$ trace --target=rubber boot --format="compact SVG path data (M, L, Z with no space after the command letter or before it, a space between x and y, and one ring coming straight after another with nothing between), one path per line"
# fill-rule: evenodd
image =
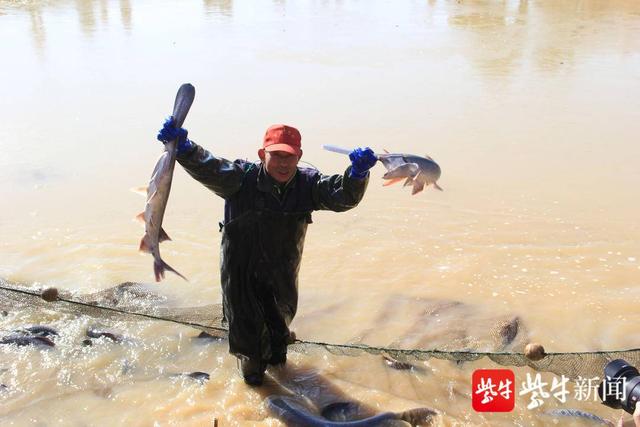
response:
M260 360L252 359L241 359L241 369L244 380L245 383L250 386L260 386L263 384L266 367Z

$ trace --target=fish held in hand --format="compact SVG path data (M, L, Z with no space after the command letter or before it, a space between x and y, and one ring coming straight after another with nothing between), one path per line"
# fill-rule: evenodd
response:
M144 212L140 213L137 218L144 221L145 227L145 233L140 243L139 249L144 252L151 253L154 259L154 273L157 283L165 277L165 271L168 270L187 280L184 276L167 264L160 256L159 245L162 241L171 240L162 226L163 219L171 187L173 172L175 167L178 139L164 143L165 150L159 158L156 164L146 191L147 199ZM181 127L192 104L195 96L195 88L190 84L182 84L176 96L173 113L173 125L177 128Z
M388 171L383 175L383 179L387 180L383 185L387 186L401 181L405 179L404 186L412 185L412 196L423 190L428 185L433 184L433 187L441 191L444 190L437 184L437 180L440 178L441 172L440 166L429 156L424 157L408 154L397 154L384 152L384 154L378 154L378 158Z
M422 157L410 154L402 154L390 153L385 150L385 153L375 154L376 158L383 164L387 171L383 176L383 179L388 180L382 185L387 186L405 180L403 187L412 185L412 196L423 190L428 185L433 184L434 188L443 191L443 189L437 184L437 180L440 178L441 172L440 166L429 156ZM349 154L352 150L327 144L322 146L326 150L342 154Z

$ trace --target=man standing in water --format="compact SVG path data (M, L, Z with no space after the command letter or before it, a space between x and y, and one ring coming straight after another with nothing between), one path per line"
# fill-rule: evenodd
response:
M188 139L186 130L174 127L170 117L158 134L158 140L165 142L178 139L177 160L192 177L225 200L224 219L221 244L221 278L224 320L229 324L229 352L240 358L244 380L248 385L257 386L262 384L267 365L280 365L286 362L287 344L290 339L289 325L296 313L298 296L297 279L307 225L311 223L311 212L317 210L346 211L356 206L363 197L368 182L369 170L378 161L370 148L356 149L350 154L351 164L342 175L324 175L314 169L297 167L302 154L299 130L286 125L274 125L267 129L257 163L241 160L230 161L217 157Z

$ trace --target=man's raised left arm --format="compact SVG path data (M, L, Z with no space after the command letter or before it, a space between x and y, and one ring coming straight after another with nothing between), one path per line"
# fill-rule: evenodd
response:
M312 197L316 210L331 210L337 212L345 211L357 206L362 199L368 183L369 175L369 169L375 165L377 158L371 149L367 147L364 149L358 148L352 151L349 156L352 164L346 170L344 174L328 175L319 174L319 178L312 188Z

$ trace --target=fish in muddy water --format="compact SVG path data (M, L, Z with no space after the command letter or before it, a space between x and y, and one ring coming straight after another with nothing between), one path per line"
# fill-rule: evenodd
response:
M177 139L165 143L165 150L157 161L148 186L146 190L147 199L144 211L137 217L145 222L145 233L140 243L140 251L151 253L154 259L154 274L157 282L164 278L165 270L168 270L187 280L183 275L179 273L162 260L159 249L159 243L171 239L162 227L163 219L170 191L176 158ZM195 88L189 84L182 84L176 96L173 113L174 127L181 127L192 104L195 96Z
M357 403L349 402L336 402L324 408L320 416L313 413L297 400L288 396L272 395L266 398L266 405L270 410L290 425L309 427L339 427L343 426L358 427L404 426L408 424L412 426L427 426L434 425L438 413L428 408L418 408L398 413L392 412L384 412L365 418L352 418L359 412Z
M55 347L55 343L50 339L46 337L40 336L11 335L9 335L0 339L0 344L14 344L18 346L25 346L32 345L38 347Z
M90 338L99 338L104 337L112 341L112 342L119 343L123 341L124 337L121 335L113 332L101 330L96 327L89 327L86 331L86 336Z
M614 423L608 420L606 420L594 414L580 410L576 409L564 408L558 409L553 409L545 411L543 414L558 419L558 420L572 418L585 420L597 425L604 425L613 427Z
M385 167L388 171L383 175L383 179L387 180L383 185L387 186L403 180L405 181L403 186L412 186L412 196L418 193L431 184L440 191L444 190L436 183L441 175L441 170L439 165L429 156L424 157L408 154L399 154L389 153L385 151L385 153L377 155L378 159Z
M59 336L58 332L53 328L43 325L33 325L35 326L24 327L26 328L16 330L15 332L22 335L39 336L43 337L52 336Z
M170 374L169 377L174 379L187 378L194 380L199 383L202 384L210 379L210 375L209 374L205 372L196 371L194 372L188 373L184 373Z
M425 426L436 425L440 415L437 411L424 407L415 408L401 412L380 412L380 408L354 399L343 391L336 383L318 373L316 369L289 363L283 367L268 370L270 379L259 392L265 399L266 407L287 425L305 427L315 426L324 427L359 426L363 427L386 426Z

